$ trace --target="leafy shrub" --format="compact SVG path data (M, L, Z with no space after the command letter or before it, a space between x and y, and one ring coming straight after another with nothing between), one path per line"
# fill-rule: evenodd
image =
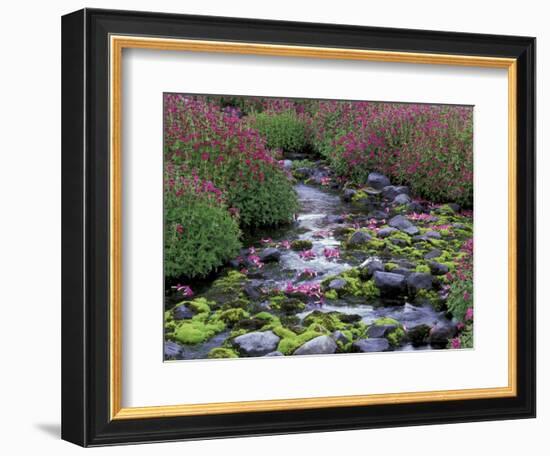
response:
M473 240L469 239L462 248L462 251L466 253L458 262L455 273L449 273L447 278L451 281L450 290L447 302L447 306L454 318L461 322L465 322L470 320L473 313L473 273L472 266Z
M195 173L202 179L209 180L222 191L226 202L232 212L239 214L241 225L249 226L272 225L291 221L298 207L297 199L288 175L266 146L264 138L237 115L234 110L222 111L218 105L204 102L204 97L190 97L182 95L165 95L165 163L180 166L184 172Z
M255 115L252 120L252 125L258 130L260 134L266 138L267 146L272 149L280 149L289 152L298 152L304 149L307 144L306 126L302 119L293 111L284 111L279 113L269 112L265 112Z
M207 275L211 270L221 265L227 260L237 255L240 247L240 232L236 218L231 217L223 200L221 191L208 181L202 181L196 175L189 179L180 174L175 167L168 167L165 185L164 214L165 218L164 229L164 260L165 275L172 278L182 276L190 278Z
M473 110L468 107L385 103L324 101L320 102L311 122L314 133L313 143L317 151L326 157L337 174L360 184L364 184L370 171L381 171L391 177L394 184L408 184L414 193L436 201L453 201L471 207L473 196Z

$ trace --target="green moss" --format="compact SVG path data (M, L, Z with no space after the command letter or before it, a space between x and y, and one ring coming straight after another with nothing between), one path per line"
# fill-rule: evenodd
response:
M416 266L415 271L415 272L420 273L429 273L431 272L430 267L424 264L420 264Z
M322 328L320 332L331 332L338 329L345 329L346 325L340 320L340 312L323 312L316 310L309 314L303 321L303 325L309 327L315 326L317 328Z
M366 192L362 190L358 190L352 197L352 201L355 202L359 202L369 198L369 196Z
M398 327L387 335L386 337L391 346L394 347L400 346L402 341L405 336L405 332L403 328L402 327Z
M336 291L337 290L329 290L324 293L324 297L328 299L334 300L338 299L338 295Z
M273 328L273 332L281 338L281 339L278 345L277 350L286 355L290 355L298 348L308 341L323 334L320 332L308 329L300 334L296 334L296 333L288 329L281 327Z
M436 291L432 290L427 290L421 289L416 292L415 301L425 302L426 301L432 305L435 310L439 311L443 310L443 303Z
M209 322L205 322L195 317L192 320L184 322L177 326L172 336L178 341L184 344L196 344L204 342L225 329L225 322L218 320Z
M373 325L380 326L387 326L392 325L401 326L399 322L396 320L390 317L383 317L378 319L373 322Z
M284 295L280 296L275 296L270 299L270 306L275 310L287 313L295 313L301 311L305 309L305 304L297 298L290 298Z
M386 244L384 240L372 239L371 238L365 245L367 249L371 249L378 250L384 248ZM363 250L365 250L364 247Z
M208 358L211 359L234 358L238 358L239 357L236 351L229 348L216 347L218 348L213 348L208 354Z
M249 313L241 308L232 308L226 310L217 312L212 319L216 320L220 320L226 324L231 326L240 321L249 317Z
M396 263L389 262L387 263L386 263L384 267L386 271L390 272L399 267Z
M395 231L390 234L387 238L388 239L399 239L403 241L408 245L412 244L411 243L411 239L409 235L400 231Z
M291 248L296 251L300 251L309 250L313 247L312 241L308 240L295 240L291 242Z
M192 310L196 313L210 313L210 306L207 300L206 299L201 297L202 298L197 298L189 302L186 302L187 307Z

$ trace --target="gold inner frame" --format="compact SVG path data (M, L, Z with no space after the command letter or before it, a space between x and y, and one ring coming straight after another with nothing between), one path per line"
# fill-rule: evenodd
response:
M517 114L517 59L473 56L432 54L265 44L176 39L111 35L110 41L110 272L110 419L133 419L284 410L290 410L365 405L512 397L517 395L517 300L516 277L517 260L516 191L517 170L516 166L517 144L516 138ZM122 407L122 284L122 160L121 130L122 124L121 100L122 92L122 51L129 48L161 50L299 57L304 58L356 60L479 67L508 69L508 212L508 385L504 387L381 394L285 399L197 404L185 404L166 406Z

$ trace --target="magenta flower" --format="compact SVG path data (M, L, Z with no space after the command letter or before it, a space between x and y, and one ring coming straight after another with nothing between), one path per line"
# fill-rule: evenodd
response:
M172 286L171 288L176 290L176 291L181 293L184 297L192 297L194 294L190 286L177 284L176 286Z
M262 263L259 256L255 255L249 255L247 259L257 267L261 269L264 265L263 261Z
M461 348L461 343L460 338L456 337L456 338L451 339L451 346L453 349L457 349Z
M270 238L264 238L266 239L261 239L261 243L266 244L270 244L272 241L272 239Z
M310 268L305 268L300 275L302 277L306 277L310 278L315 277L317 276L317 272L314 270Z
M291 243L287 240L283 240L282 242L281 240L280 247L281 247L288 250L289 249L291 248Z
M470 295L466 290L463 295L463 299L466 301L470 300Z
M314 259L316 256L313 250L306 250L308 251L303 251L299 252L299 255L301 259L307 260Z
M323 251L324 256L328 259L338 259L340 256L340 251L336 248L325 248Z
M469 307L466 311L464 319L466 321L473 320L473 308L471 307Z
M457 329L460 331L461 331L465 328L465 324L461 322L460 321L457 325Z

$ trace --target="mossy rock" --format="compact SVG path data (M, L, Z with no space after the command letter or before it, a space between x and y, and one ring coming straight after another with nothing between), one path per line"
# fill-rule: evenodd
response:
M235 350L228 348L216 347L218 348L213 348L208 354L208 358L211 359L238 358L238 354Z
M292 297L288 297L285 295L280 295L278 296L271 297L269 301L271 308L277 311L289 314L299 312L305 309L305 305L300 299Z
M223 311L219 311L212 317L216 320L220 320L230 327L234 326L234 325L242 320L248 319L249 313L241 308L231 308Z
M285 355L290 355L297 349L305 343L314 338L324 334L313 330L306 330L300 334L297 334L289 329L288 329L281 326L273 329L274 333L281 338L278 345L277 350Z
M224 322L220 320L209 321L209 322L200 320L196 317L189 321L185 321L176 327L173 333L173 338L177 341L183 344L188 344L192 345L204 342L224 330L226 326Z
M388 317L380 318L373 322L373 325L378 326L395 326L395 329L388 332L385 336L389 343L392 347L396 347L400 346L406 335L403 326L400 322L392 318Z
M295 240L291 242L291 246L292 250L298 251L302 251L309 250L313 247L313 245L312 241L308 240Z

